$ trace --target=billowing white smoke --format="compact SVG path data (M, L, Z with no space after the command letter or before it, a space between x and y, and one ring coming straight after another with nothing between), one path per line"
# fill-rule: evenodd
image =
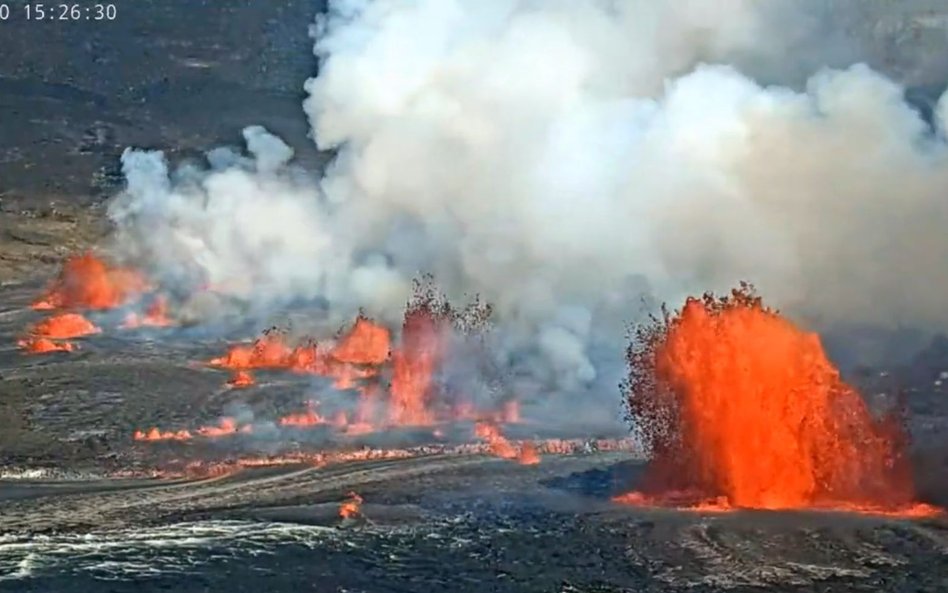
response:
M615 380L603 361L618 362L625 321L641 312L641 295L677 302L686 294L727 288L743 278L755 283L770 302L822 324L872 322L946 326L941 295L948 293L948 155L944 138L948 100L940 102L934 132L903 99L901 87L863 66L820 71L847 58L847 43L816 44L820 21L792 1L506 0L339 0L314 29L321 74L307 83L306 108L318 147L338 151L317 187L283 165L291 153L281 142L256 128L246 131L251 160L229 153L206 172L187 170L170 181L160 154L129 152L123 157L130 188L113 212L126 237L161 270L191 269L214 284L246 280L249 294L259 299L323 296L343 316L360 307L389 319L400 315L411 276L430 271L450 295L478 293L495 305L511 360L543 369L559 388ZM800 90L755 81L798 82L803 69L813 74ZM598 339L607 355L595 360Z

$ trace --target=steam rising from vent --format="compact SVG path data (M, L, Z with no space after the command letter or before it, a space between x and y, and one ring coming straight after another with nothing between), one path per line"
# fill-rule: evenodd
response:
M318 147L337 154L319 181L291 165L292 149L258 126L244 130L247 154L228 149L210 151L206 167L189 164L171 170L161 153L129 150L122 156L129 189L111 205L120 251L187 296L208 285L261 310L295 299L323 299L335 324L363 309L379 321L398 321L417 272L430 272L452 300L476 293L494 306L501 357L522 392L615 385L622 366L618 356L628 313L643 296L678 302L685 294L723 288L749 277L780 309L822 324L872 322L943 327L948 255L948 153L944 139L948 100L940 101L931 127L905 100L900 85L856 62L858 47L826 34L807 2L602 1L438 0L371 2L339 0L313 28L321 74L307 82L306 112ZM218 310L195 305L195 316Z

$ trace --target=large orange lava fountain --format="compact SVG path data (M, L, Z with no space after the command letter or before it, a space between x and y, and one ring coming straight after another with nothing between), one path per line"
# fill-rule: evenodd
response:
M631 374L626 387L630 419L652 456L642 490L619 497L622 502L701 508L826 508L919 514L935 510L923 505L913 505L914 490L906 453L907 438L897 410L877 419L857 392L844 382L826 355L817 335L805 332L763 304L747 285L725 298L689 299L680 313L669 314L637 332L628 352Z

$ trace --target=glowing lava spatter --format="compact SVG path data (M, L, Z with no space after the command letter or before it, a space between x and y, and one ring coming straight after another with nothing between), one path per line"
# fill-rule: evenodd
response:
M173 431L163 431L155 427L151 428L147 431L137 430L133 432L133 439L137 441L188 441L198 436L211 439L240 434L249 434L253 432L252 426L248 424L240 426L234 418L228 417L222 417L217 425L202 426L192 431L184 429Z
M54 280L41 298L33 303L33 308L39 310L62 308L108 309L119 306L148 289L148 285L143 275L131 269L112 266L90 252L87 253L69 258L64 264L59 276Z
M255 380L253 376L249 371L241 370L235 372L227 382L228 385L234 388L243 388L252 386L255 384Z
M307 401L306 412L290 414L281 418L278 423L282 426L299 427L306 427L331 424L328 420L319 414L316 409L316 403Z
M18 347L32 354L40 354L52 352L69 352L75 350L77 346L74 343L59 341L99 333L101 330L81 315L73 313L63 313L48 318L33 325L28 331L28 335L17 342Z
M67 339L100 333L100 329L83 316L75 313L63 313L43 320L35 324L29 331L32 336L54 339Z
M58 342L45 338L34 337L30 338L22 339L17 342L18 347L31 354L42 354L54 352L71 352L77 349L77 345L67 341L63 342Z
M350 492L347 499L339 505L339 516L344 519L353 519L359 517L361 514L361 506L364 500L360 495L354 492Z
M905 454L906 436L895 414L877 420L857 392L841 380L815 335L803 331L774 311L765 307L746 285L725 298L689 299L681 311L639 331L628 352L631 374L626 386L630 419L651 456L643 490L618 498L628 503L727 509L733 507L780 509L822 507L850 509L909 509L914 497L913 485Z
M332 424L350 434L361 434L391 427L429 426L438 422L488 419L495 423L511 423L520 421L519 405L514 399L506 399L493 411L478 410L475 406L439 383L438 374L452 339L466 339L485 325L492 309L478 301L458 312L428 283L418 282L414 296L407 306L399 343L393 348L390 330L360 314L350 328L332 341L317 342L311 339L294 346L285 332L272 328L252 344L234 346L223 356L210 360L209 365L237 372L227 383L232 386L251 385L252 379L247 372L252 369L279 369L331 378L337 390L355 389L360 394L354 410L337 412L330 421L310 408L304 413L290 414L279 421L284 426L302 427Z
M444 333L447 329L448 311L444 306L439 307L434 298L421 298L409 304L405 314L400 346L393 354L393 372L390 391L389 420L390 424L419 426L432 424L435 418L430 405L434 373L444 353Z
M127 315L122 325L124 329L133 329L143 327L167 327L174 324L173 320L168 316L168 311L167 298L162 295L158 295L146 309L143 315L132 312Z
M330 355L338 362L362 365L379 365L383 363L389 358L391 346L391 339L390 332L384 327L360 314L351 329L341 338L332 350Z
M477 437L483 440L488 444L491 454L501 458L514 460L523 465L532 465L540 463L540 458L535 444L527 442L522 443L519 449L503 435L499 427L491 421L480 421L475 424L474 430Z
M224 357L215 358L209 362L210 365L234 370L243 370L259 368L289 368L291 364L291 356L294 351L286 343L285 336L274 328L272 328L250 346L233 346Z

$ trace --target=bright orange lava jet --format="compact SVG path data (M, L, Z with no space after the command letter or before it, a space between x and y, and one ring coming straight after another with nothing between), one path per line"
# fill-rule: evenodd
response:
M429 302L423 302L406 310L400 347L393 354L393 374L391 382L390 395L389 422L394 425L409 426L431 425L435 419L430 404L433 374L443 355L443 333L445 329L445 320L433 310Z
M103 260L88 251L87 253L69 258L64 264L59 276L51 284L43 296L33 304L33 308L39 310L62 308L108 309L120 306L147 289L147 283L143 275L131 269L110 266Z
M631 374L627 389L630 417L652 456L643 489L618 498L626 503L719 509L736 507L773 509L820 508L912 513L923 507L913 506L914 488L906 454L906 435L896 413L877 419L857 392L843 381L825 353L817 335L802 331L775 311L766 308L748 285L723 298L689 299L681 311L639 331L628 352Z

